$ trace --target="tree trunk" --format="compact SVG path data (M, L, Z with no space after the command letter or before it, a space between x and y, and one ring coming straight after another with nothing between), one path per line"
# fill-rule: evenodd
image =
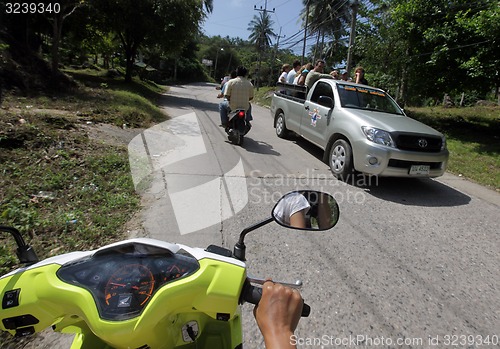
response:
M58 14L54 15L53 28L52 49L51 52L52 59L51 64L52 72L54 75L58 72L59 64L59 48L62 30L62 17Z
M321 40L320 57L318 58L322 59L326 59L326 57L324 57L324 47L325 37L325 33L323 30L321 36Z
M313 65L314 65L317 59L317 53L319 44L320 36L320 32L318 31L316 43L314 51L313 60Z
M125 82L131 82L132 80L132 74L133 70L134 58L135 55L133 54L131 48L130 50L126 50L126 67Z
M132 80L132 76L135 56L138 45L134 44L132 38L131 40L127 34L125 34L125 36L121 33L120 32L119 36L123 46L125 50L126 70L125 77L125 82L131 82Z
M174 81L178 80L177 79L177 72L178 64L178 60L177 56L174 60Z

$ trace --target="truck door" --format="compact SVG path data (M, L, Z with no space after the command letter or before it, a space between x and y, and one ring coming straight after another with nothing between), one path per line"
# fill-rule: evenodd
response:
M326 145L329 132L328 131L328 125L330 125L333 108L320 105L318 102L320 96L326 96L334 100L333 91L331 86L329 83L318 81L314 88L310 99L307 99L304 105L304 111L301 120L301 135L310 141L324 148Z

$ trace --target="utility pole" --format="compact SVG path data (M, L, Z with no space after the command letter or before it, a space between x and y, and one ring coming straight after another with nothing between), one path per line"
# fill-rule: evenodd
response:
M309 1L307 1L306 8L306 20L304 30L303 48L302 53L301 65L304 65L305 63L305 52L306 46L307 32L309 13Z
M264 38L262 35L264 33L259 33L259 56L258 69L257 67L258 72L256 82L256 87L258 91L260 84L261 67L262 55L263 46L262 48L262 42ZM270 12L274 13L275 12L275 8L272 9L272 11L267 9L267 0L265 0L265 4L263 9L261 5L259 9L255 4L254 6L254 10L265 13Z
M346 71L350 74L352 62L352 57L354 44L355 34L356 21L358 6L358 0L354 0L351 6L352 10L352 14L351 29L349 43L348 51L347 64Z
M260 11L263 12L270 12L274 13L275 12L275 8L272 9L272 12L271 10L267 10L267 0L265 0L265 5L263 9L261 5L260 8L257 8L255 4L254 6L254 10Z
M273 66L275 65L276 57L278 52L279 46L279 42L281 37L285 38L287 36L285 35L281 36L282 27L280 27L280 30L277 39L277 43L276 43L272 61L271 64L271 72L269 80L270 82L274 75L273 72Z
M216 73L218 61L219 51L224 51L224 49L222 48L218 48L216 53L216 57L214 71L214 79L216 79Z

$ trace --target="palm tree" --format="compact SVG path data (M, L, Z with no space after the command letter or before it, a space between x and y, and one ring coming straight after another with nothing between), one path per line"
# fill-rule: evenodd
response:
M256 45L257 49L260 51L271 46L271 38L275 38L277 35L273 31L272 27L274 23L271 19L267 11L263 11L259 13L259 16L255 15L251 22L250 21L248 29L252 33L248 36L251 43Z
M271 19L267 11L263 11L259 13L259 16L255 15L251 22L249 24L248 30L252 32L249 36L250 42L256 46L259 56L257 80L257 88L259 88L261 71L262 54L271 46L271 39L277 36L273 31L272 27L274 23Z
M203 5L207 13L208 14L212 13L213 9L213 0L203 0Z
M314 58L319 57L323 58L326 54L325 45L325 40L327 41L326 45L332 47L339 45L341 39L346 33L346 28L351 18L350 9L350 2L343 0L303 0L304 8L302 12L303 21L306 22L306 16L308 16L307 24L307 30L313 35L317 35L317 41L315 47ZM309 3L309 10L308 15L306 12Z

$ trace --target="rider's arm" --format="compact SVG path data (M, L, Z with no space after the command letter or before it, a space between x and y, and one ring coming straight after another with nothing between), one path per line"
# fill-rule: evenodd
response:
M265 341L266 348L271 349L285 349L296 348L292 337L300 319L303 305L303 300L299 292L296 290L271 281L266 281L263 286L263 290L262 297L258 305L254 309L254 314Z

